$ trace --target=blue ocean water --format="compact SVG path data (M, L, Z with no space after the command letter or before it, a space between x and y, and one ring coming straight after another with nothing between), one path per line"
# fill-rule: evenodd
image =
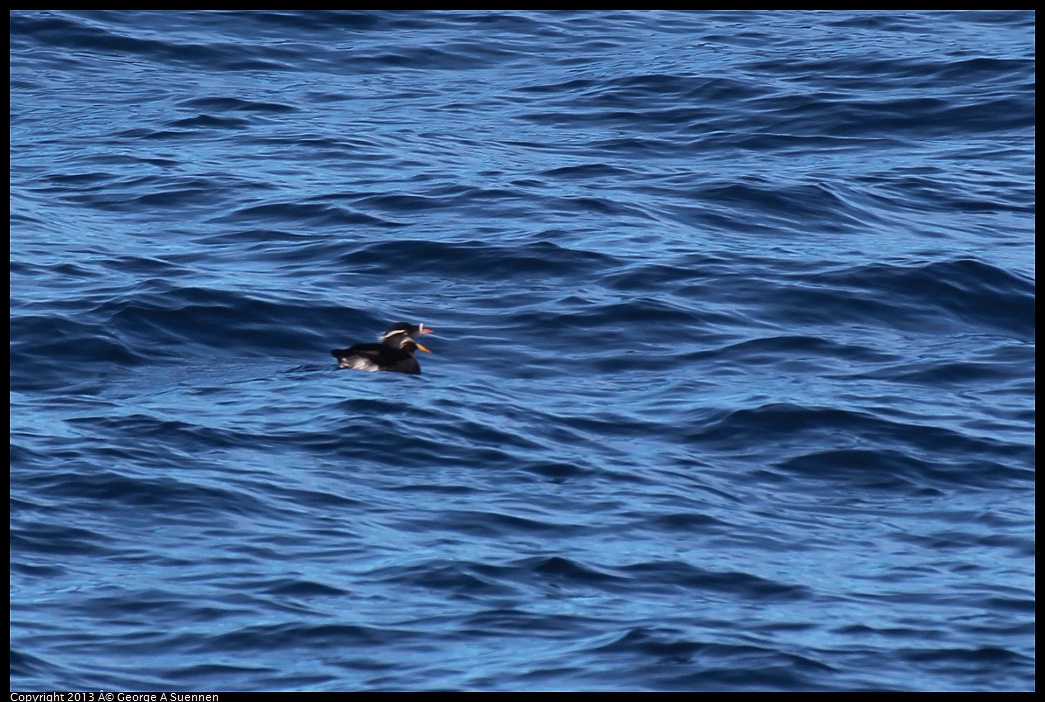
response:
M1034 688L1034 14L1025 12L11 12L11 148L11 690L1030 690ZM373 339L396 320L431 325L420 376L338 370L329 350Z

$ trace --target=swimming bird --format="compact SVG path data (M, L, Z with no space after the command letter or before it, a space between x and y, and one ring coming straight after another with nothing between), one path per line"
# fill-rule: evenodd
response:
M420 367L413 354L417 349L431 354L431 350L414 340L415 336L432 333L432 329L425 327L423 323L417 325L402 322L391 325L379 338L379 343L367 343L357 344L345 349L335 349L330 352L338 361L339 368L347 368L374 372L385 371L420 374Z

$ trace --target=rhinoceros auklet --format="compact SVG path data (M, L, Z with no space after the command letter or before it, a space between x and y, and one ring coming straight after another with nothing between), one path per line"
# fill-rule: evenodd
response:
M432 329L425 327L423 323L417 325L402 322L391 325L379 338L379 343L367 343L357 344L345 349L333 349L330 354L338 360L339 368L347 368L374 372L385 371L420 374L420 367L413 354L416 350L431 353L429 349L414 340L415 336L432 333Z

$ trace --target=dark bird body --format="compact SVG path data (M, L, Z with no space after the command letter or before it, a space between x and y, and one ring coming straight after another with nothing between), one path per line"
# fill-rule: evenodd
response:
M363 343L354 345L345 349L335 349L330 352L338 361L339 367L376 372L381 371L399 372L411 374L420 374L420 367L414 356L414 351L419 350L430 353L429 349L414 340L415 336L433 332L422 324L414 325L405 322L392 325L380 338L379 343Z

